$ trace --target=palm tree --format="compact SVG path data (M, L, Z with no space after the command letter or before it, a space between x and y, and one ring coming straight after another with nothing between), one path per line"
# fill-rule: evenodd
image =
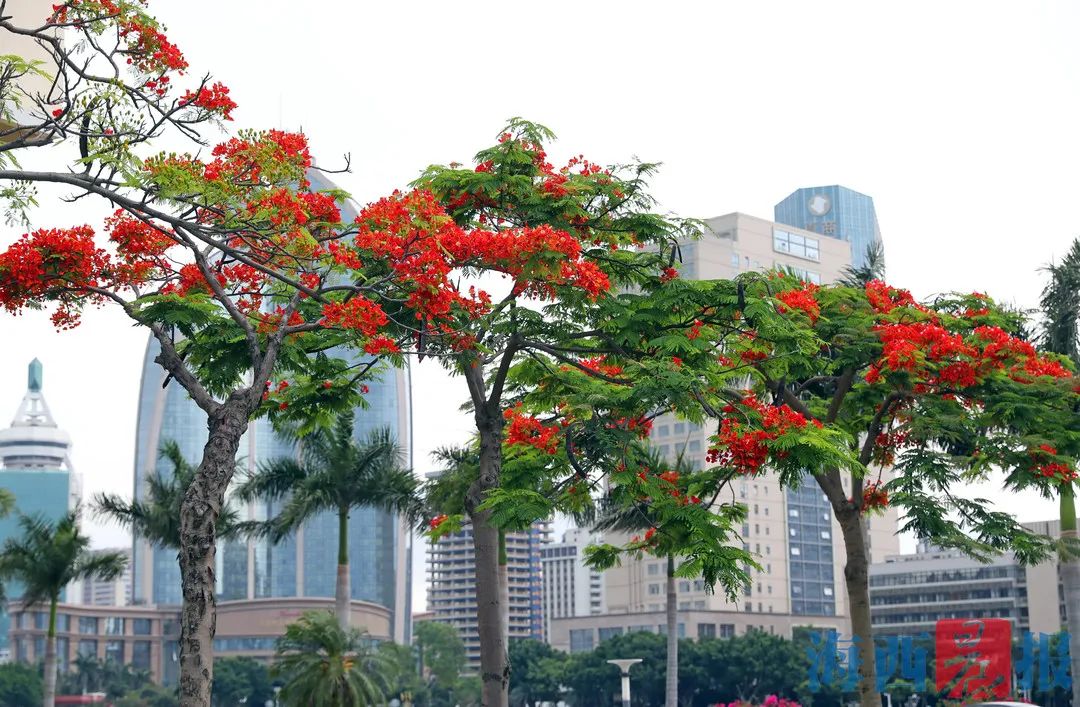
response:
M184 496L196 473L196 466L186 460L176 442L170 440L163 443L159 453L160 457L170 463L172 470L166 477L156 472L146 476L147 499L127 501L117 495L97 494L93 499L93 507L96 515L110 519L131 530L133 535L142 537L158 547L180 549L180 509ZM243 528L236 510L227 506L219 515L216 526L218 538L229 538L238 535Z
M126 558L120 553L101 552L95 553L89 551L90 539L79 530L80 511L77 507L60 518L55 524L40 516L20 516L19 521L23 536L6 540L0 553L0 579L18 581L23 585L22 602L24 606L49 602L49 617L44 670L44 707L54 707L57 673L56 638L56 610L60 595L66 586L78 580L96 578L106 580L114 579L121 574L126 564Z
M398 513L411 521L420 518L421 509L416 480L409 469L403 466L403 452L388 429L377 429L359 443L355 439L352 413L338 417L330 429L319 429L300 439L299 458L280 458L264 464L236 488L236 497L243 500L262 498L269 500L287 499L279 515L265 523L262 529L274 543L294 532L305 522L318 514L329 511L337 514L339 527L337 580L335 591L335 610L342 629L349 627L351 594L348 546L348 522L350 510L361 508L375 508Z
M1064 355L1080 366L1080 332L1077 327L1080 314L1080 238L1078 238L1060 263L1046 267L1050 277L1042 293L1040 303L1044 320L1041 341L1042 350ZM1059 556L1066 612L1067 629L1070 637L1080 636L1080 559L1074 546L1078 538L1074 489L1070 483L1060 487L1059 506L1061 541ZM1080 676L1080 650L1075 644L1070 652L1072 676ZM1073 703L1080 706L1080 679L1073 679Z
M656 525L648 502L623 498L616 489L615 492L601 498L595 516L591 523L594 531L647 532ZM666 621L667 631L665 707L678 707L678 641L677 600L674 554L668 553L666 557ZM636 455L642 467L656 471L662 469L675 471L683 479L694 472L692 465L686 461L683 452L678 452L674 463L670 462L653 448L643 447L638 450Z
M837 284L853 287L863 287L869 282L882 279L885 274L885 260L883 243L879 240L875 240L867 248L865 254L865 264L860 266L851 265L845 266Z
M343 628L331 612L313 611L304 614L298 621L287 626L285 634L278 639L273 673L285 681L280 696L283 705L311 707L364 707L383 704L389 686L385 677L392 674L393 666L387 654L373 650L361 632Z
M14 494L8 489L4 488L0 488L0 518L6 517L14 509L16 500Z

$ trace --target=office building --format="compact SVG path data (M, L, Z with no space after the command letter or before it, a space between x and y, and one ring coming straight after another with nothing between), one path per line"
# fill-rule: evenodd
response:
M336 515L327 512L305 523L296 533L274 546L264 539L220 543L217 553L218 602L274 598L321 598L334 596L336 578L338 522ZM411 613L410 590L410 530L396 515L373 509L354 509L349 516L349 546L352 599L385 607L392 612L394 640L407 642ZM165 440L175 440L186 459L198 462L207 438L206 415L173 380L166 385L166 372L154 362L160 348L151 336L145 352L138 406L134 485L135 498L145 498L148 473L170 474L169 464L159 459L158 451ZM367 409L356 409L354 428L358 440L376 428L388 427L407 454L406 465L411 465L412 436L409 370L391 369L368 383ZM140 605L175 606L181 603L181 584L175 549L155 548L138 536L133 543L133 603ZM275 433L267 419L252 420L237 452L243 471L249 471L265 460L297 454L292 443ZM280 504L259 501L239 509L243 517L262 521L278 512ZM334 186L316 171L308 175L314 190L330 189ZM347 221L356 217L355 207L342 204L342 218Z
M602 573L587 566L584 561L584 548L599 541L599 537L585 529L571 528L565 532L561 542L542 545L540 555L543 589L543 612L546 638L549 634L549 623L553 619L580 617L604 613L604 583Z
M43 392L43 366L35 359L29 364L27 389L9 428L0 430L0 486L15 495L15 512L0 520L0 543L21 534L17 515L39 515L51 521L57 520L74 507L81 495L80 477L74 471L70 457L72 442L70 436L58 427L46 402ZM0 654L7 654L9 621L6 613L0 616ZM7 597L18 598L20 588L10 582L6 587Z
M976 619L995 618L1010 620L1015 637L1025 631L1055 633L1064 626L1064 603L1059 584L1056 560L1024 567L1009 551L984 564L957 551L922 545L915 554L893 556L871 566L869 579L872 627L876 635L933 635L935 622L942 619ZM1041 529L1032 524L1028 527L1037 532L1045 532Z
M454 626L464 642L470 671L478 670L480 662L480 646L478 633L474 552L471 526L465 524L460 531L447 534L434 542L428 541L427 558L429 620L443 622ZM536 522L528 531L506 533L507 572L509 601L508 614L508 635L511 640L525 638L540 640L544 639L543 590L541 574L541 550L550 539L550 524L546 521Z
M180 607L131 606L117 607L92 606L61 603L57 611L57 657L60 672L68 672L77 657L86 656L118 662L149 673L152 681L166 685L175 685L179 676L178 658L180 626ZM333 609L333 599L292 597L218 602L216 609L215 657L248 657L267 664L272 659L276 640L285 632L286 626L307 611ZM15 660L33 664L43 659L48 625L48 608L43 606L24 608L13 604L11 639ZM393 612L386 607L367 602L352 601L351 624L366 629L368 637L376 641L392 640Z
M776 222L793 226L828 238L837 239L849 244L852 262L857 266L865 265L867 251L871 245L882 241L872 197L839 185L800 188L774 206L774 218Z
M761 568L751 570L751 582L737 601L730 601L721 593L709 594L700 580L680 580L677 585L679 612L708 612L708 619L687 619L687 626L734 626L737 632L756 625L786 635L794 625L830 625L847 616L843 572L845 552L841 531L824 494L811 477L798 488L782 488L773 476L736 479L731 490L748 509L748 517L740 532L743 548L753 553ZM706 232L702 240L680 244L683 256L682 277L698 279L731 278L745 271L787 267L809 282L826 283L837 279L852 260L848 243L818 233L738 213L705 220ZM615 615L662 614L665 602L665 566L661 558L625 558L621 565L605 572L606 617L586 620L579 630L651 625ZM650 441L659 452L671 459L681 453L690 464L701 469L714 427L697 425L668 414L654 420ZM882 516L868 516L871 560L876 562L899 552L896 510L888 509ZM553 623L553 641L560 639ZM883 481L889 478L888 470L881 471ZM845 491L851 492L845 477Z
M126 606L132 604L132 588L131 548L112 548L103 551L123 554L128 559L123 573L114 580L103 580L95 578L81 581L81 604L88 606L113 607Z

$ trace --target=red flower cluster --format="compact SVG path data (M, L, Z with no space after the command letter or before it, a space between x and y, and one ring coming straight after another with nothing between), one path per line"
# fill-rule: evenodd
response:
M871 482L864 486L861 510L864 513L877 509L885 509L889 504L887 491L882 486L881 482Z
M127 61L146 73L163 73L169 71L182 72L188 67L188 63L176 45L172 44L163 33L150 23L149 18L143 15L133 16L118 22L119 36L127 41L129 57Z
M40 229L24 235L0 255L0 304L11 313L50 298L58 300L59 307L52 317L55 325L60 328L70 328L78 324L78 307L82 301L99 302L102 298L89 289L102 286L102 279L109 274L110 262L108 255L94 245L94 230L89 225L65 229Z
M229 89L219 82L207 87L202 87L196 92L188 91L180 98L180 105L189 105L201 108L211 113L218 113L226 120L232 120L231 111L237 108L237 104L229 97Z
M326 326L336 326L345 329L355 330L369 337L373 337L380 327L384 326L388 321L387 315L379 305L361 295L357 295L344 302L330 302L323 306L323 319L321 323Z
M545 425L536 418L522 413L516 408L504 410L504 417L509 423L505 436L505 444L510 445L524 445L533 447L548 454L554 454L558 450L560 426Z
M1062 484L1067 484L1075 481L1078 477L1077 471L1069 464L1057 461L1057 449L1047 444L1042 444L1037 449L1029 450L1028 454L1032 460L1033 471L1046 478L1053 479Z
M804 312L812 324L816 322L820 315L820 307L815 295L820 288L812 283L804 283L803 289L784 291L775 296L781 303L778 307L779 313L785 313L790 309Z
M801 429L810 422L819 427L823 425L817 420L808 421L804 416L785 405L777 406L766 405L751 394L734 405L726 405L722 411L728 415L721 422L716 446L709 449L706 458L709 463L732 467L737 473L752 475L759 473L769 457L769 443L793 429Z
M875 280L868 283L865 288L868 301L875 312L882 314L890 312L895 308L909 306L922 309L915 301L911 293L906 290L894 288L881 281Z
M582 359L579 363L584 367L595 372L611 377L617 377L623 372L623 367L613 364L606 364L606 356L598 356L598 357Z
M921 386L934 386L951 391L975 386L993 371L1005 370L1015 380L1027 383L1040 376L1064 377L1071 375L1059 362L1040 357L1032 345L1013 336L998 327L977 326L969 337L949 331L935 321L915 323L887 323L874 327L883 344L881 357L870 368L865 378L871 384L881 380L883 371L896 372L902 371L911 374Z
M444 514L433 517L429 523L431 530L435 530L439 528L448 518L448 516Z

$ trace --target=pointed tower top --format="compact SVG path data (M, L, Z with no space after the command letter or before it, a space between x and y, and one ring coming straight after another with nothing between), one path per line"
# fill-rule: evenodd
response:
M71 441L67 433L59 429L42 394L43 365L36 357L28 366L28 388L9 429L0 429L0 468L32 468L71 469L69 457Z
M35 357L28 367L28 390L31 392L40 392L42 389L43 373L43 367L40 361Z

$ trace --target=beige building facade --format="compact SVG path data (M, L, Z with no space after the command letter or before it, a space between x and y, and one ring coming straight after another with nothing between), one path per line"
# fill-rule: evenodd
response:
M748 517L740 532L743 547L754 555L761 568L751 570L751 584L736 601L729 601L722 592L709 594L700 580L677 581L679 612L710 612L716 625L727 625L740 634L749 626L773 626L775 632L788 633L791 625L821 625L846 622L847 606L843 574L845 552L840 529L822 492L810 477L800 489L782 489L774 476L766 474L756 478L741 478L734 483L735 500L748 506ZM682 277L697 279L732 278L744 272L782 267L794 270L802 279L819 284L837 280L851 261L849 242L740 213L734 213L705 220L706 232L703 239L680 244L683 256ZM609 628L631 624L617 614L662 614L665 600L665 563L658 558L626 559L623 564L604 573ZM704 466L710 436L716 433L714 421L703 426L667 415L655 419L650 439L654 447L671 459L680 454L699 469ZM899 552L898 517L895 509L868 519L872 563ZM886 481L888 469L871 471ZM552 644L560 638L552 621ZM689 619L688 626L700 623Z
M68 673L78 656L90 656L102 661L115 661L149 672L154 683L174 685L179 676L179 658L180 608L143 606L106 607L68 604L59 604L57 614L57 651L59 671ZM283 634L287 625L295 621L307 610L333 610L333 599L293 598L274 598L220 602L217 606L217 627L214 643L215 657L250 657L267 662L273 657L275 640ZM34 664L43 659L48 625L48 607L25 608L13 602L9 607L12 617L10 636L13 660ZM380 605L354 600L352 604L352 625L365 631L370 638L380 641L392 640L394 618L391 610Z

